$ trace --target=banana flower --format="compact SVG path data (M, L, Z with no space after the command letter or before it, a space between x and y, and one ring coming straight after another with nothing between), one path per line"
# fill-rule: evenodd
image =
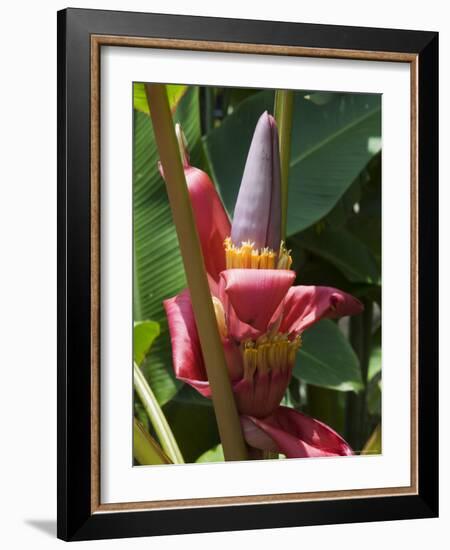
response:
M296 274L290 268L292 259L281 238L281 199L278 133L274 118L265 111L258 121L249 151L231 225L215 187L206 173L190 165L185 140L180 127L176 128L186 178L206 266L215 313L245 439L251 447L267 451L277 451L289 458L346 455L353 454L348 444L328 426L293 409L279 406L291 378L297 352L301 346L303 331L321 319L359 314L364 307L356 298L335 288L318 286L293 286ZM177 378L189 384L207 398L211 395L188 289L164 302L171 338L174 370Z

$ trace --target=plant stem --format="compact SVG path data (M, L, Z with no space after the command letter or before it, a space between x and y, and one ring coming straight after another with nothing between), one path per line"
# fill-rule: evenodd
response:
M156 442L146 431L140 422L134 417L133 436L133 457L142 465L153 464L170 464L171 462L170 458L166 456Z
M314 418L316 418L329 425L339 433L343 433L344 429L344 407L340 398L340 392L330 389L316 386L308 384L307 389L307 404L308 402L307 413Z
M177 232L180 249L184 264L200 341L204 357L208 379L212 392L212 400L224 453L225 460L247 460L247 453L240 422L233 395L228 370L218 329L199 239L193 215L188 191L179 152L165 87L159 84L146 84L147 97L151 110L151 114L157 146L164 171L167 191Z
M373 302L369 300L365 300L362 326L363 334L363 346L361 358L361 372L364 386L360 396L362 405L361 426L360 432L361 434L361 447L365 443L370 434L368 428L368 424L369 416L367 403L368 389L368 370L372 348L372 335L373 313Z
M355 451L361 451L361 444L359 435L360 415L361 415L359 395L357 393L349 392L347 396L346 413L346 438L347 440ZM350 342L358 358L361 366L362 342L362 316L358 315L350 318Z
M365 308L363 314L350 318L350 340L353 348L359 359L363 384L363 390L357 394L353 393L349 393L347 399L346 422L346 437L355 450L361 450L367 437L367 421L368 417L367 404L367 379L368 367L372 343L372 328L373 306L371 301L365 300Z
M275 102L274 111L279 133L280 158L281 176L281 200L282 240L286 242L287 222L288 194L289 165L290 163L291 141L291 136L294 100L294 94L292 90L277 90L275 94Z
M134 387L146 411L163 449L174 464L179 464L185 463L174 436L154 394L147 382L139 366L134 362Z

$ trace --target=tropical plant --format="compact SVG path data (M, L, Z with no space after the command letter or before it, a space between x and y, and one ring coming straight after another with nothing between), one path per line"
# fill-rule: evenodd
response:
M290 150L286 251L290 251L296 276L294 284L333 287L355 296L364 304L364 314L339 322L325 318L305 332L288 381L278 391L284 407L315 417L343 435L355 451L361 451L368 440L364 452L380 452L381 393L380 326L381 290L381 154L378 146L381 134L381 102L378 95L359 94L294 92L292 99L292 132ZM135 87L134 163L134 321L155 320L160 328L160 334L138 363L145 382L149 386L185 461L223 460L212 404L174 376L172 364L172 349L163 302L187 287L163 180L157 170L158 154L150 117L137 109L143 86ZM189 166L208 175L213 193L208 200L214 220L225 224L229 215L245 220L235 205L254 128L261 112L274 110L275 92L263 90L234 91L218 88L168 87L174 121L182 124L190 151ZM216 251L224 236L217 231L202 248L208 270L217 277L217 255L204 250L209 244ZM147 433L162 444L142 401L136 398L135 411ZM217 193L221 196L227 212L212 198ZM235 233L244 227L240 222Z

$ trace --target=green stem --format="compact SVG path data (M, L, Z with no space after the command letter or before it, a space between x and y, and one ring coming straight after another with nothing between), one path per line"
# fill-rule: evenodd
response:
M147 97L151 110L151 114L155 137L164 173L167 191L183 260L190 294L208 379L211 389L213 405L224 453L225 460L246 460L248 455L236 406L222 344L218 329L199 239L179 152L171 114L164 84L146 84Z
M151 389L138 365L134 362L134 387L146 411L163 449L174 464L179 464L185 463L174 436L154 394Z
M367 376L372 344L372 328L373 306L372 302L366 300L363 314L350 318L350 340L353 348L359 359L363 384L364 384L363 390L357 394L349 393L347 399L346 422L346 435L350 443L355 450L361 450L365 442L368 435L367 431L368 423L367 396Z
M290 161L292 121L293 117L294 93L292 90L277 90L275 94L275 102L274 111L279 133L281 178L281 204L282 236L282 240L286 242L287 222L288 194L289 165Z
M147 433L141 423L134 417L133 436L133 456L141 465L158 464L170 464L171 462L170 458L166 456L154 439Z
M342 403L340 400L340 392L330 389L311 385L307 385L307 411L309 415L322 421L329 425L339 433L343 435L344 429L344 408Z
M351 392L347 393L346 414L346 439L355 451L361 451L361 444L359 430L361 414L361 404L359 394ZM350 342L361 365L362 345L362 316L358 315L350 318Z
M362 412L361 417L361 427L360 431L361 435L361 446L363 445L370 434L368 430L369 417L367 400L368 394L368 370L372 348L372 336L373 314L373 302L365 299L362 325L363 335L363 347L360 362L361 360L361 372L364 386L360 395Z

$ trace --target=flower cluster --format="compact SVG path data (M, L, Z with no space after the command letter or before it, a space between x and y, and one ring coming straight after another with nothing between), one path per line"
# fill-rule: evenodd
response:
M281 186L278 133L274 118L266 112L261 115L255 129L231 223L213 184L206 173L190 165L181 129L176 127L182 154L185 174L201 244L218 326L245 439L252 448L283 453L287 458L348 455L353 453L347 443L330 427L295 410L280 405L292 374L303 331L321 319L359 314L363 306L355 297L334 288L318 286L294 286L295 272L290 269L293 260L281 239ZM205 397L211 395L188 289L164 302L171 336L174 369L177 377L191 385Z

